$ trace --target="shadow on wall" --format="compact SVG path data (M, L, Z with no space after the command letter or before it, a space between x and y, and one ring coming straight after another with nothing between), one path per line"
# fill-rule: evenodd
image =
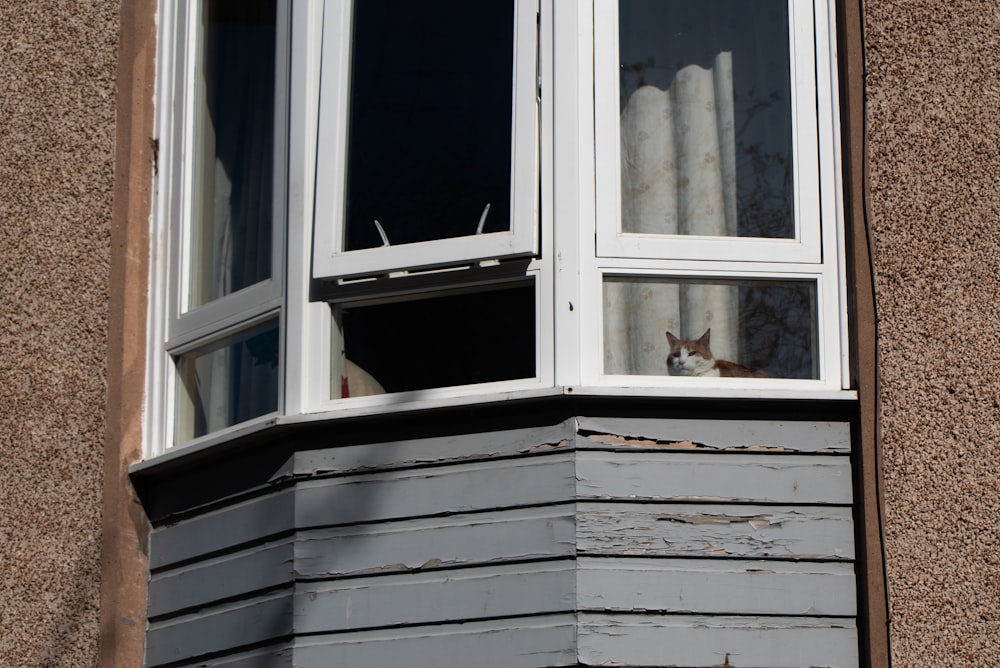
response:
M88 541L74 544L74 556L62 551L56 551L56 558L76 561L71 576L66 580L60 582L58 573L50 574L49 591L54 593L55 603L51 606L57 612L48 624L47 632L39 633L29 665L44 668L79 666L89 663L96 666L100 587L100 534Z

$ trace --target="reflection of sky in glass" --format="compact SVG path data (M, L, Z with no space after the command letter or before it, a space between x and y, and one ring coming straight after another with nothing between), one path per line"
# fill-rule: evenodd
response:
M358 249L382 245L373 220L380 221L392 245L475 234L485 204L491 204L484 232L509 230L510 204L514 0L437 0L428 3L409 0L365 0L354 3L347 212L347 249Z
M737 195L739 210L739 237L790 238L794 236L792 176L788 23L786 0L702 0L696 3L685 0L620 0L620 49L621 105L623 109L633 91L646 84L667 90L679 69L694 64L710 69L716 54L723 51L732 51L734 77L737 178Z

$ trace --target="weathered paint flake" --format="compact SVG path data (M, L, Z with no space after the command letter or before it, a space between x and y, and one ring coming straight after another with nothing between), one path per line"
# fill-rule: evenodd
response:
M714 556L755 558L850 560L854 555L854 536L850 508L828 507L769 507L765 513L759 506L706 506L681 504L581 503L578 507L577 522L578 552L582 554L660 557L675 556Z
M604 417L579 417L578 428L582 447L591 446L688 450L743 451L849 453L851 448L849 424L817 421L791 422L760 420L697 420L648 418L644 419Z
M794 450L783 446L771 446L756 444L740 445L717 447L688 440L656 440L639 437L629 437L612 434L586 433L580 433L592 443L600 445L629 448L656 450L695 450L718 451L749 451L790 452Z

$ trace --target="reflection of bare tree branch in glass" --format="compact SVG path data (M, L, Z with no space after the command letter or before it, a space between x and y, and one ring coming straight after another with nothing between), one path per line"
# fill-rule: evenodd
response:
M795 234L792 203L792 163L790 149L790 128L786 122L782 137L769 136L767 126L771 116L777 113L783 118L789 118L788 101L775 90L765 97L758 96L751 90L735 98L744 105L735 112L738 122L736 130L737 192L739 219L739 237L790 238Z
M815 287L809 282L782 282L758 281L742 285L740 291L741 333L741 364L765 370L770 377L795 378L813 378L817 376L814 340L815 320Z
M742 120L736 131L739 221L740 236L771 238L791 238L794 234L793 191L790 128L785 129L786 136L781 138L769 137L767 131L768 115L776 112L788 116L787 100L775 91L765 97L754 95L752 90L738 98L751 102L736 114ZM797 378L814 378L818 376L815 353L815 289L811 283L762 282L745 285L740 292L742 354L746 365L765 369L771 377Z
M630 64L621 64L620 69L620 74L622 81L620 86L621 96L620 105L623 110L630 94L644 85L650 85L645 76L647 70L655 70L656 67L654 58L650 57L642 62ZM678 67L674 69L680 69L680 65Z

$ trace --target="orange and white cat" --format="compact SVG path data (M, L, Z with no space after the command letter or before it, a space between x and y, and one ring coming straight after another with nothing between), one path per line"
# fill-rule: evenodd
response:
M734 362L714 358L709 345L711 328L696 340L681 339L670 332L666 332L666 337L670 345L670 352L667 360L668 374L676 376L720 377L768 377L764 372L750 369Z

